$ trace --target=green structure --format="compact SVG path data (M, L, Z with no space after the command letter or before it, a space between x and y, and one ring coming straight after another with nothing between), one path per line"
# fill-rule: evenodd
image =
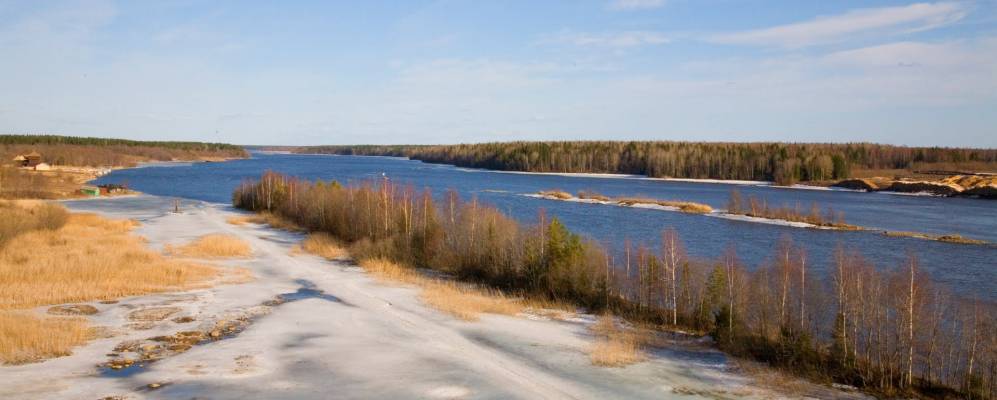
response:
M87 195L95 197L99 197L100 195L100 189L95 187L84 187L80 189L80 192L86 195Z

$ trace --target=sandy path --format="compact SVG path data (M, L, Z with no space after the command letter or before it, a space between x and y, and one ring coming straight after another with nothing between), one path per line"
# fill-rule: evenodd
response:
M615 398L689 398L692 391L706 398L769 397L773 393L753 386L748 379L728 370L726 357L715 351L676 348L656 351L649 361L623 368L591 367L586 351L591 339L586 326L592 319L583 317L573 322L551 321L533 316L514 317L487 315L477 322L462 322L420 304L415 289L376 282L354 266L288 252L299 236L251 225L233 226L224 221L233 212L222 206L189 202L181 214L168 213L171 200L147 195L102 201L67 202L72 209L94 211L113 217L136 218L144 223L137 233L148 238L151 246L181 243L207 233L228 233L246 240L254 249L253 259L227 261L222 264L249 268L257 278L253 281L179 293L127 298L116 304L91 303L102 311L93 318L95 324L116 327L120 334L112 338L96 340L65 357L34 364L0 368L0 398L65 398L96 399L111 395L125 398L230 399L267 398L307 399L344 398L540 398L562 399ZM195 347L121 376L103 376L97 366L118 343L207 326L220 319L230 319L249 314L258 315L244 331L230 338ZM183 309L178 315L194 316L195 322L177 323L167 319L145 330L128 329L126 314L135 309L167 305ZM283 293L287 302L270 307L260 305ZM156 390L147 389L150 382L164 385Z

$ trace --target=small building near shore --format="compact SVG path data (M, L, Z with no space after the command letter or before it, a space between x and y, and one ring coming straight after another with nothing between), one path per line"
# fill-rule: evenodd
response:
M106 184L102 185L98 185L99 190L101 195L123 194L128 192L127 186L122 184Z
M34 170L39 171L48 171L52 170L52 167L48 164L43 162L34 166Z
M33 152L26 154L16 156L13 160L16 166L21 167L25 167L32 168L42 163L42 158L40 154L33 151Z

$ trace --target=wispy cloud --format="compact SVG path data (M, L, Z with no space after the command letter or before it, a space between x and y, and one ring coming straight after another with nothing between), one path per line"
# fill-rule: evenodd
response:
M578 46L624 48L628 48L649 45L656 45L669 43L670 39L662 33L653 31L627 31L611 33L596 33L574 32L567 31L547 36L541 39L540 43L567 44Z
M608 8L615 10L633 10L659 8L665 4L665 0L612 0L609 4Z
M968 12L967 7L961 3L951 2L919 3L905 6L857 9L839 15L818 17L813 20L761 29L721 34L710 37L710 41L718 43L798 48L838 42L863 34L884 33L890 34L907 33L932 29L951 24L965 17Z

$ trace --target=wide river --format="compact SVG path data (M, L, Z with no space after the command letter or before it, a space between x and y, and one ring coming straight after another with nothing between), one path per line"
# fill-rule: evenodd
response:
M839 245L855 249L879 268L895 268L911 253L918 257L922 270L959 293L997 300L997 246L946 243L912 238L893 238L874 232L851 232L800 228L667 211L559 201L523 196L543 190L560 189L574 193L587 189L611 196L638 196L699 202L723 209L732 189L767 200L770 205L800 205L807 211L813 202L843 212L849 224L894 231L913 231L939 235L952 233L997 244L997 202L988 200L777 187L756 184L696 183L620 177L592 177L528 174L466 169L398 158L254 153L250 159L216 163L167 164L115 171L99 179L96 183L126 183L133 189L150 194L229 204L233 189L244 180L256 178L267 169L307 179L337 180L344 183L387 178L397 183L410 184L418 189L430 188L436 195L453 188L465 198L475 197L524 222L534 222L541 207L564 222L570 229L618 250L627 239L657 250L662 230L674 226L692 258L714 259L733 243L741 260L750 268L770 259L776 242L785 235L806 247L814 269L825 270L831 265L833 249Z

